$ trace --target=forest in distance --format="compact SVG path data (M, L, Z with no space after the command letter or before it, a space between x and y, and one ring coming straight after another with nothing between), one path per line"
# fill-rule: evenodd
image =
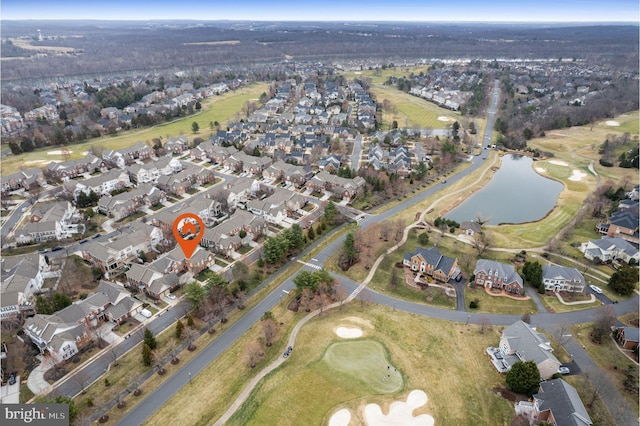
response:
M436 58L446 59L475 58L504 58L508 59L573 58L636 72L638 67L638 25L517 24L425 23L269 22L225 21L3 21L0 32L2 40L2 81L26 84L59 77L76 77L114 73L171 70L187 71L210 68L225 69L286 60L314 60L328 62L359 60L397 62Z

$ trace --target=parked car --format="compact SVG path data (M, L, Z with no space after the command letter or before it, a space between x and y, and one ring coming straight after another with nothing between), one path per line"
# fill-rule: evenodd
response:
M16 374L14 373L9 377L8 384L10 385L14 385L16 382Z
M562 366L558 368L558 373L565 375L570 374L570 369L567 367Z
M445 180L444 180L440 183L445 184L447 183L447 182L446 178Z
M167 293L167 298L172 299L170 300L175 300L176 298L176 296L174 294L170 293L168 295Z
M152 315L152 314L149 310L145 309L142 309L140 312L140 314L146 318L150 318Z
M94 239L95 239L101 236L101 234L99 233L97 234L96 234L91 238Z
M597 286L593 285L589 285L589 287L593 292L598 294L602 294L602 289Z
M61 246L58 246L54 247L50 250L53 252L58 251L63 249L65 248Z

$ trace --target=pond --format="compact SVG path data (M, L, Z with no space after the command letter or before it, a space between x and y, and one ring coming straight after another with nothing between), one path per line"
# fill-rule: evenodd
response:
M446 219L452 219L458 222L473 220L480 216L492 225L507 224L516 224L537 221L546 216L555 206L559 195L563 189L562 183L543 177L534 171L532 166L533 160L528 157L517 155L505 155L502 159L502 165L488 184L446 215Z

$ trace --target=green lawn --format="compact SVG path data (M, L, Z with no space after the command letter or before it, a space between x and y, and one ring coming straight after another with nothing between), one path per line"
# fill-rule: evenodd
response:
M590 303L571 305L566 305L561 303L556 296L552 294L544 295L545 296L540 295L540 299L549 312L556 313L568 312L587 309L591 309L600 306L600 303L596 298L594 302ZM587 297L580 296L576 296L575 301L582 300L587 300ZM565 302L572 302L573 300L565 299Z
M428 404L415 410L414 415L431 414L438 425L508 425L514 416L512 404L493 393L492 388L504 385L504 380L482 354L487 346L494 345L499 339L498 329L481 334L471 327L415 316L375 305L362 308L352 303L340 311L334 310L308 323L298 336L293 353L285 363L261 381L247 401L227 424L232 425L279 425L326 424L333 412L346 407L360 423L361 409L368 403L380 404L385 412L392 401L404 400L410 391L419 389L427 392ZM363 338L352 341L342 340L335 335L335 327L342 326L361 328L364 334ZM387 370L385 363L390 367L386 383L381 381Z
M589 335L592 328L592 323L587 323L573 326L573 334L583 346L589 355L605 372L616 386L627 402L634 411L637 417L639 413L638 400L638 394L631 394L624 390L623 382L625 378L625 372L627 368L631 368L635 369L637 378L638 370L638 365L633 362L618 350L614 341L609 335L605 336L602 344L596 344L592 342Z
M217 121L223 126L235 119L245 118L236 116L247 101L256 101L259 97L268 87L268 83L256 83L229 93L209 98L202 102L202 110L196 114L152 127L139 130L126 131L114 136L103 136L99 138L91 139L86 142L67 146L70 153L69 159L76 159L84 157L86 152L94 145L102 148L119 149L133 145L139 141L151 143L154 138L162 137L166 138L183 134L191 138L198 136L206 139L215 129L210 128L209 123ZM10 174L19 170L22 166L41 167L52 161L63 161L62 154L50 155L46 152L59 151L60 147L49 147L15 156L10 156L2 159L2 175ZM191 127L193 122L198 122L200 131L194 134Z
M470 301L478 299L478 309L468 309L468 310L475 313L508 314L521 315L527 313L534 313L538 311L535 304L531 299L527 300L516 300L506 297L491 296L487 294L484 288L467 288L465 290L465 302L468 308Z

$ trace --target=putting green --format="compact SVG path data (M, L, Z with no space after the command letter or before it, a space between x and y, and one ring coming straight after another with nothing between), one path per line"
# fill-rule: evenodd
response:
M390 362L387 356L387 352L381 343L371 340L358 340L356 341L341 341L331 344L327 349L322 359L330 368L344 375L346 379L359 382L375 393L382 394L394 393L403 389L403 377Z

